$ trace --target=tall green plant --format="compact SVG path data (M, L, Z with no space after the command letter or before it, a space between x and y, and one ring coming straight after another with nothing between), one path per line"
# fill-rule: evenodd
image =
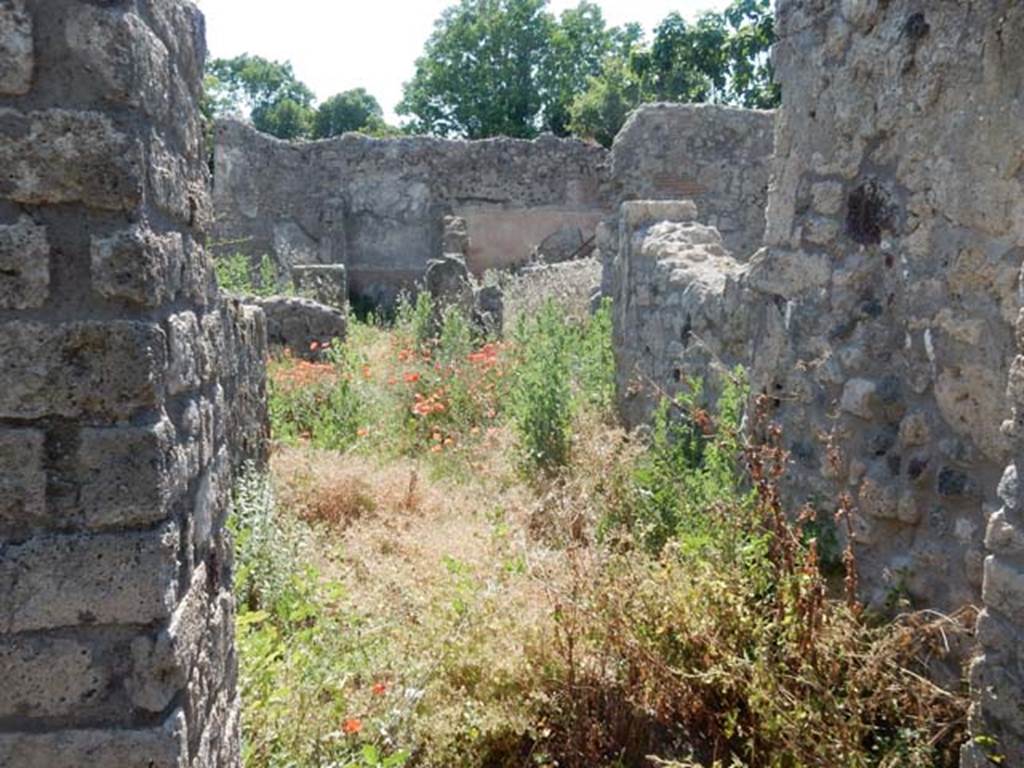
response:
M535 319L522 321L516 331L516 342L520 353L515 382L512 389L510 413L527 467L550 473L565 465L570 457L573 408L572 382L570 373L571 353L571 335L565 323L564 315L553 301L548 301Z

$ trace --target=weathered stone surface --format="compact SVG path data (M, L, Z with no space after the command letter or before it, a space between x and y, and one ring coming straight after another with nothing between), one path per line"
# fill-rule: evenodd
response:
M691 201L625 202L620 213L619 250L614 262L613 320L620 413L627 425L634 426L648 419L661 398L687 391L693 378L703 379L705 401L714 402L735 365L746 359L750 320L739 284L748 269L729 254L717 229L696 223L697 211ZM658 220L669 215L673 220Z
M464 218L456 216L444 216L443 224L442 254L454 254L465 259L470 249L470 241L467 222Z
M73 417L81 415L128 416L138 408L155 405L159 396L161 379L166 366L166 336L159 326L147 323L118 321L107 323L86 322L61 325L11 321L0 325L0 379L7 385L0 389L0 418L37 418L51 415Z
M141 533L36 537L23 544L5 546L0 552L0 631L9 633L88 624L145 624L169 617L176 602L178 569L179 531L177 525L170 524L153 532Z
M184 466L175 461L175 434L173 426L167 420L145 427L85 428L80 432L75 481L80 485L77 510L66 510L67 524L77 517L84 528L93 529L150 525L167 517L177 492L187 486L189 478Z
M0 636L0 668L5 670L4 686L0 686L0 717L58 717L72 715L79 709L86 709L103 699L108 688L113 686L113 670L111 666L93 659L94 644L71 639L27 638L23 636L11 638Z
M183 713L177 710L162 727L145 729L67 730L48 733L0 733L0 765L22 768L82 768L86 766L117 766L121 768L188 768L188 732ZM211 763L211 765L232 765L229 763Z
M210 216L198 107L205 54L202 16L183 0L76 3L0 0L0 671L0 765L22 768L76 768L97 765L131 768L236 768L240 763L229 544L224 528L231 477L250 458L266 459L265 332L262 314L221 300L203 247Z
M26 8L24 0L3 0L0 4L0 95L18 95L27 93L31 88L34 66L33 28L32 19Z
M46 496L46 475L44 467L45 433L37 429L0 429L0 541L11 531L41 519L45 516Z
M291 269L292 278L296 291L302 296L342 311L346 311L348 300L347 268L341 264L315 264L313 265L296 265Z
M702 223L718 229L728 251L744 262L760 247L765 225L764 211L769 179L775 113L707 105L647 104L634 111L616 138L611 153L611 175L618 200L693 200L701 211Z
M525 263L539 242L565 227L577 227L588 237L613 202L605 164L608 154L604 149L578 141L542 137L534 141L498 138L481 141L463 141L421 137L379 140L353 134L326 141L292 144L267 137L238 122L218 124L215 157L216 238L253 255L270 253L283 270L296 264L343 263L347 266L352 299L392 302L400 289L412 289L421 278L429 260L449 251L464 254L473 273ZM465 234L452 232L446 247L445 216L459 217L465 223Z
M0 178L0 195L19 203L34 205L68 203L80 203L93 208L111 210L131 210L141 201L143 187L142 160L139 143L115 128L111 120L100 113L53 109L26 114L0 106L0 125L5 126L5 139L0 142L0 166L6 170Z
M174 232L161 236L141 227L134 227L111 237L93 239L90 250L93 285L97 293L107 298L124 300L143 306L156 306L173 297L178 275L185 262L184 246L180 233Z
M318 359L320 349L335 339L345 340L347 330L347 318L340 310L304 298L281 296L252 300L253 305L261 309L265 315L267 340L270 345L288 349L298 356L309 359Z
M50 250L45 227L36 225L28 216L23 216L13 225L0 225L0 309L25 309L42 307L48 297L50 278Z
M474 288L472 279L465 263L461 258L451 255L446 255L441 258L428 261L424 279L425 288L432 298L436 316L435 321L439 323L444 309L450 306L458 308L467 317L472 310L474 298Z

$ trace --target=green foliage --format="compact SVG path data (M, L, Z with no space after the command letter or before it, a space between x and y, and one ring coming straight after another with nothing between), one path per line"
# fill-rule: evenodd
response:
M538 84L544 93L543 116L543 128L557 135L569 134L570 111L574 98L585 89L589 78L600 74L604 60L612 53L619 30L607 28L600 5L583 0L576 7L565 10L550 28L550 40L538 74Z
M314 121L313 137L319 139L332 137L348 132L360 131L370 133L384 129L383 112L378 101L362 87L337 94L327 99L318 107Z
M726 385L718 403L718 412L714 415L701 408L702 385L699 380L690 381L690 390L671 401L663 400L655 412L649 449L638 459L625 480L625 489L611 509L604 525L625 526L647 551L657 555L671 540L686 550L699 550L716 538L717 508L724 503L734 503L745 498L740 468L741 448L740 424L746 395L745 376L738 368Z
M522 321L516 331L519 358L517 362L515 379L510 398L510 412L527 468L550 473L568 464L571 450L573 403L570 373L571 347L572 338L562 313L554 302L548 301L535 318Z
M249 468L236 485L229 525L235 542L234 588L237 600L236 641L240 661L239 690L245 704L243 762L249 768L277 768L281 766L335 765L350 768L399 768L408 762L409 752L383 749L359 718L352 718L354 706L349 680L365 668L367 657L374 651L374 640L365 634L362 618L336 609L343 594L339 586L325 581L310 563L311 535L302 525L280 513L268 479Z
M351 446L356 440L366 406L353 382L358 368L354 354L346 344L335 341L327 353L328 363L319 365L289 361L272 363L269 390L269 408L272 434L275 439L294 444L301 439L308 440L316 447L331 450L343 450ZM287 373L275 375L274 365L286 367Z
M328 98L318 108L314 108L315 95L310 88L297 79L290 62L276 62L246 53L230 59L215 59L207 65L201 109L208 128L216 118L229 116L250 117L256 129L283 139L326 138L350 131L359 131L376 136L394 135L397 131L384 122L381 108L376 99L362 88L353 89Z
M404 86L404 97L397 110L399 114L413 116L413 131L444 136L457 135L472 139L501 135L530 138L537 133L537 120L542 104L536 73L550 41L551 17L544 10L547 0L462 0L444 11L417 62L414 77Z
M434 306L431 295L425 291L420 291L414 297L407 293L402 294L399 298L397 307L395 325L400 334L409 338L417 345L422 346L432 339L434 332Z
M677 13L669 14L655 30L653 43L648 47L633 38L628 49L606 59L601 72L588 78L586 88L578 93L570 109L570 129L577 134L609 146L630 112L642 103L653 101L708 102L763 108L778 106L780 91L773 83L769 52L774 40L774 20L770 0L735 0L723 13L705 13L690 25Z
M282 292L275 264L270 256L266 254L262 255L255 267L252 258L240 252L214 257L214 267L218 285L223 291L244 296L255 296L266 297Z
M312 125L314 93L296 78L290 62L271 61L248 53L229 59L215 59L208 64L205 84L206 102L211 116L233 115L242 116L248 114L257 129L283 139L292 139L307 136Z

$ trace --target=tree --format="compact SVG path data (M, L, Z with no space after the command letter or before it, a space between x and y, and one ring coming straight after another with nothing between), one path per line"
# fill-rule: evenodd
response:
M546 0L461 0L458 4L444 11L427 43L423 56L418 59L413 79L406 84L398 112L413 117L411 128L416 132L443 136L458 135L473 139L499 135L528 138L536 135L542 103L538 73L550 43L553 20L545 10Z
M216 59L209 64L206 81L207 102L213 115L249 115L257 129L284 139L292 139L308 135L312 123L314 94L308 87L297 79L289 62L278 62L247 54L230 59Z
M543 61L539 79L544 92L543 120L545 129L560 136L569 133L570 112L573 101L577 95L586 89L589 78L599 75L604 61L614 50L619 29L607 29L601 8L589 0L582 0L577 7L564 11L557 22L552 25L548 54Z
M383 111L378 101L363 88L357 88L330 97L318 107L314 121L313 137L320 139L339 135L348 132L361 131L372 133L379 131L384 127Z
M576 97L570 110L570 129L577 134L609 146L631 110L647 101L709 102L764 108L777 106L781 94L773 83L769 52L774 40L774 23L770 0L736 0L722 13L706 13L690 25L677 13L672 13L656 28L653 41L649 47L642 45L642 39L633 38L631 51L625 52L621 49L605 60L600 75L588 78L586 89Z

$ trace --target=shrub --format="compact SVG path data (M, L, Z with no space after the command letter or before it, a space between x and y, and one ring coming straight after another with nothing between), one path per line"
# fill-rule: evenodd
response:
M680 546L700 550L704 542L716 538L711 529L721 517L717 507L723 504L744 504L747 497L740 465L742 408L746 397L745 373L737 368L726 382L718 402L718 413L713 415L696 404L702 400L702 384L697 380L689 382L689 391L679 395L673 400L663 399L654 414L649 447L617 482L617 493L613 495L602 527L607 532L626 528L647 551L657 555L667 543L673 540Z
M282 292L277 269L271 257L266 254L262 255L254 271L252 258L242 252L219 256L214 259L214 268L220 290L245 296L269 296Z
M521 321L516 330L517 355L515 377L510 396L510 415L517 434L526 468L550 473L566 465L570 457L573 398L570 370L572 336L558 307L548 301L535 319Z

